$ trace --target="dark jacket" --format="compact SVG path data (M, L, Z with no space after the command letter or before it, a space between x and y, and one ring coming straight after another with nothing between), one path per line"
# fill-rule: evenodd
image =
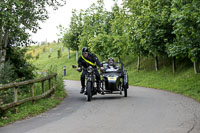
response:
M101 67L102 66L99 61L96 55L92 53L88 53L88 57L86 58L85 59L97 65L94 66L85 61L82 57L82 56L79 57L78 62L78 67L82 67L87 68L89 66L93 66L91 67L96 68L96 66Z

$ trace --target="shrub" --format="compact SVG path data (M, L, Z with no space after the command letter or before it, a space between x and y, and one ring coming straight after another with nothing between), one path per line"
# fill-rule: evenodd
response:
M17 77L16 77L14 65L11 64L10 61L7 61L4 66L5 67L0 67L0 84L6 84L11 82L15 80Z
M56 57L60 58L61 56L61 51L60 48L57 52L58 56Z
M35 58L36 60L40 58L38 57L41 55L37 54Z
M46 47L43 47L43 53L46 52Z
M49 53L48 58L51 58L51 54L50 55Z

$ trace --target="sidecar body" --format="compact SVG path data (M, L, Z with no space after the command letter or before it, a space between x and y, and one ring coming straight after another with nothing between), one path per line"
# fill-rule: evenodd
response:
M116 62L114 65L110 66L109 65L107 62L103 62L104 70L102 73L102 89L103 93L108 94L122 94L123 91L124 93L125 98L127 96L128 82L128 76L127 72L124 68L123 63L119 62Z

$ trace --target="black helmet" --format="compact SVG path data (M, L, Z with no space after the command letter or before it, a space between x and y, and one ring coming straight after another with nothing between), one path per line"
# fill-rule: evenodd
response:
M82 53L89 52L87 47L83 47L82 49Z
M108 57L108 61L112 60L113 62L114 60L111 56L109 59Z

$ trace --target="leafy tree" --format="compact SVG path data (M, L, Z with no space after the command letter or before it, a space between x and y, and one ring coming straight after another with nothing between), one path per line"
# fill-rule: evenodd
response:
M105 14L104 4L102 0L98 0L98 5L94 4L93 4L87 9L85 11L83 15L83 31L80 37L80 41L81 47L86 46L90 47L92 51L93 50L98 49L98 45L97 48L95 44L95 46L91 43L92 39L93 39L99 35L97 34L102 34L104 31L106 15Z
M172 6L173 5L171 10L172 12L171 19L173 22L174 30L173 32L176 36L176 38L173 44L169 48L169 56L186 57L184 58L188 57L191 59L194 64L194 72L197 73L198 73L198 64L200 57L200 37L199 39L200 31L200 1L194 0L193 1L189 0L181 1L177 1L173 0L172 2Z
M76 60L78 60L78 52L80 41L80 39L79 39L82 32L83 27L82 24L83 26L82 21L82 11L83 13L82 9L79 13L75 10L74 11L73 9L72 14L70 25L69 28L64 35L63 40L64 45L69 48L68 49L68 51L71 47L72 50L76 50Z
M173 35L171 34L173 27L172 29L172 24L169 20L171 13L170 6L171 8L171 1L169 0L161 1L163 0L137 0L133 1L129 0L125 2L125 6L129 7L133 17L133 24L130 28L134 30L133 33L134 34L131 40L134 40L136 44L136 50L142 48L143 48L148 51L148 53L154 57L155 57L155 62L156 72L158 69L158 55L167 55L166 50L166 44L170 44L173 39ZM140 53L140 50L137 52Z
M118 57L119 61L120 60L120 56L121 56L126 53L127 53L128 49L127 39L128 37L126 33L127 27L126 22L128 18L126 13L124 9L122 8L121 10L120 8L117 4L116 2L112 9L113 19L111 21L111 28L113 40L112 44L114 49L112 49L110 50L110 54L114 56L114 57Z
M51 6L55 9L56 9L60 6L62 6L65 2L64 0L60 0L60 2L57 0L52 1L48 0L31 1L27 0L28 1L20 0L1 0L0 3L0 51L1 55L0 60L0 66L4 66L6 59L8 46L19 46L26 45L30 42L29 38L30 34L30 31L35 33L39 27L39 21L43 21L47 19L48 17L48 13L46 9L46 6Z

